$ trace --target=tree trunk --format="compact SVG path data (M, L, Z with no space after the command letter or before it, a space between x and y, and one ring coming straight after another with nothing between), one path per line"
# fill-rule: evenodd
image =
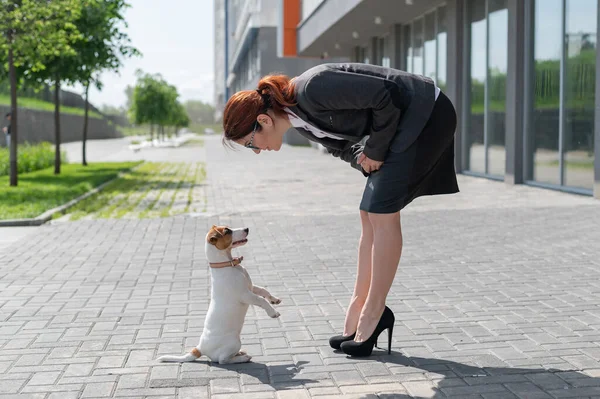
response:
M54 174L60 174L61 165L60 142L60 81L57 76L55 83L55 93L54 97L55 105L55 111L54 115L55 123L55 167Z
M16 71L14 63L13 48L13 39L12 34L9 37L8 44L9 48L8 55L10 83L11 111L11 136L9 153L10 175L10 186L17 186L18 182L17 147L18 130L17 119L17 84Z
M153 141L153 137L154 125L152 124L150 124L150 136L151 142Z
M89 102L89 87L90 83L88 80L85 90L85 105L84 124L83 129L82 152L82 165L87 166L86 153L86 144L88 125Z

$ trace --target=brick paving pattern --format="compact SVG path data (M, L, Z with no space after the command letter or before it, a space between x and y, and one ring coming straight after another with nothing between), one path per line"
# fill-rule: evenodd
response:
M396 315L392 356L378 349L371 358L353 359L330 349L327 338L341 332L345 309L352 289L359 227L358 208L364 177L341 161L308 148L285 148L279 153L254 155L245 151L224 150L217 137L206 139L204 148L153 150L145 154L161 161L207 162L207 212L161 219L89 220L48 224L0 250L0 397L61 398L321 398L600 398L600 202L589 198L461 176L459 195L418 199L402 213L405 244L401 263L387 303ZM253 356L251 364L221 366L202 361L180 365L156 363L158 355L183 353L198 343L209 299L208 269L204 255L204 237L210 225L220 223L250 227L250 244L238 250L254 281L282 299L280 319L270 319L263 310L250 307L242 335L243 348Z

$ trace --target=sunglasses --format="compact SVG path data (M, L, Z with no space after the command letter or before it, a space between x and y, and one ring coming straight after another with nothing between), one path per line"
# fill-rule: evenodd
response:
M258 121L256 121L254 127L253 131L251 135L250 140L248 143L246 143L244 147L247 148L254 150L259 150L261 149L257 147L252 144L255 135L258 127Z

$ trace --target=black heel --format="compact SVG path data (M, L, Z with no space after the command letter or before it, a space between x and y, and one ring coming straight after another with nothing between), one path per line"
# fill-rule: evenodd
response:
M351 356L362 357L370 356L374 347L377 343L378 337L384 330L388 329L388 354L391 354L391 341L395 317L392 311L386 306L382 315L372 335L365 341L361 342L357 342L353 340L349 340L342 342L340 347L342 351Z
M335 336L330 338L329 341L330 346L334 349L335 349L339 350L341 346L342 343L348 341L353 340L356 334L357 333L353 333L353 334L347 336L341 335Z

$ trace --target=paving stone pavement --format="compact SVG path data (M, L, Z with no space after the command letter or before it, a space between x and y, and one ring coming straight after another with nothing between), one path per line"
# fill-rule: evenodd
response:
M223 150L218 137L208 137L202 154L171 151L176 161L197 161L197 155L207 162L208 207L205 213L152 220L98 220L45 225L0 251L0 397L59 398L311 398L600 398L600 202L590 198L460 176L461 194L418 199L402 213L405 250L387 304L396 314L392 356L379 349L368 359L352 359L329 348L327 339L342 329L345 308L352 290L359 227L358 208L364 177L341 161L310 148L285 148L280 152L257 155L244 151ZM242 335L243 346L253 357L251 364L220 366L203 360L189 364L159 364L154 359L162 354L182 353L197 345L209 300L208 268L204 257L204 237L210 225L222 223L250 227L250 244L238 250L254 281L282 299L280 319L271 319L260 309L250 308Z

